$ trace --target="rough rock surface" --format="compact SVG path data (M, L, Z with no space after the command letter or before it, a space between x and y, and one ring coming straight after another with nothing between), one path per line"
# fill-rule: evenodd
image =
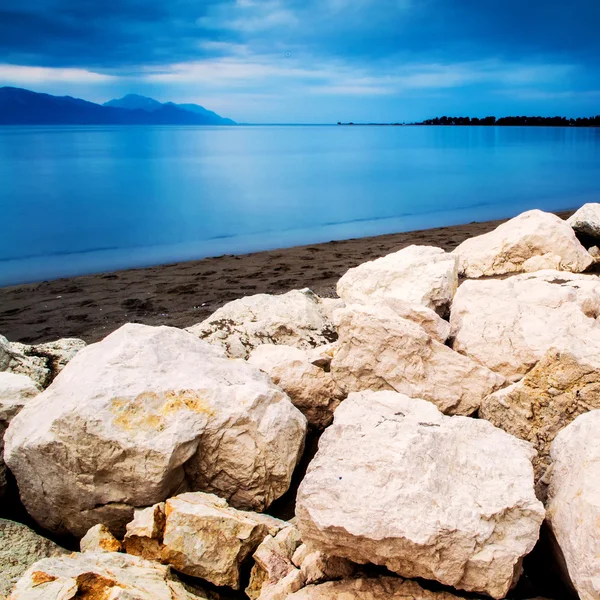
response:
M30 345L14 342L12 343L0 335L0 371L7 371L28 376L38 385L44 388L48 386L54 378L75 355L81 349L87 345L84 341L76 338L65 338L52 342L36 345Z
M552 348L522 380L487 397L482 404L478 415L511 434L532 443L538 453L533 462L537 480L541 478L549 465L549 452L551 443L559 432L579 415L593 409L600 409L600 343L594 343L583 340L572 340L560 349Z
M268 374L274 383L282 388L290 398L292 402L305 416L312 427L322 429L328 426L333 418L333 413L345 396L333 380L327 361L322 366L318 366L313 363L321 364L322 355L333 349L329 346L312 350L304 350L289 346L262 345L253 350L247 362Z
M34 563L44 558L63 555L69 552L53 542L41 536L23 524L3 519L0 519L0 598L4 598L19 579Z
M454 349L512 381L517 381L535 365L551 347L566 343L571 339L600 340L600 278L594 275L579 275L549 270L530 274L524 274L500 280L466 281L460 287L454 299L450 322Z
M445 417L433 404L392 392L364 392L352 394L337 409L333 423L321 437L318 450L298 491L296 514L303 541L315 549L356 562L382 565L404 577L432 579L457 588L503 598L520 575L522 558L535 546L544 516L543 506L535 497L532 463L534 451L531 445L508 434L485 421L460 416Z
M91 528L80 541L80 548L81 552L120 552L122 548L121 542L115 538L105 525L99 524Z
M600 597L600 534L600 410L594 410L580 416L558 434L551 446L551 457L552 461L547 504L547 517L555 537L563 554L571 580L582 600L594 600Z
M460 597L447 592L434 592L424 589L416 582L394 577L381 577L377 578L364 578L350 579L307 586L292 595L288 596L288 600L455 600Z
M0 498L6 493L6 467L3 459L4 447L4 434L10 422L22 408L25 404L40 393L40 389L29 377L5 371L0 371Z
M35 563L21 578L13 590L8 600L67 600L79 598L105 600L196 600L199 596L189 593L181 583L172 578L169 567L121 553L91 552L56 558L48 558Z
M44 527L81 536L94 524L103 523L118 535L131 518L134 508L153 505L185 489L218 493L236 507L262 510L286 491L303 446L307 422L282 391L271 383L266 375L242 361L227 360L217 349L184 331L173 328L127 324L103 340L80 351L46 391L33 400L14 418L5 436L5 459L18 481L22 501L31 515Z
M445 413L469 415L478 409L482 399L500 387L504 382L504 378L431 338L422 328L412 322L397 316L390 308L383 306L371 306L351 305L336 312L336 323L339 334L337 349L331 364L331 372L336 383L346 393L364 390L393 390L432 402Z
M554 269L578 273L583 271L593 263L592 258L578 240L571 226L555 215L538 210L532 210L523 213L499 226L492 232L465 240L453 251L459 260L459 274L472 278L545 269Z
M235 358L247 358L252 350L261 344L289 345L304 349L309 349L335 341L336 337L335 331L327 315L331 312L330 302L326 303L308 289L291 291L281 295L259 294L241 298L226 304L204 321L186 329L192 334L225 350L228 356Z
M439 248L413 245L373 261L369 261L349 270L337 283L337 293L346 304L375 304L385 298L393 298L405 301L410 304L422 305L433 310L444 317L447 313L458 285L458 266L457 257Z
M292 563L300 569L306 584L320 583L324 581L341 579L349 577L354 573L355 565L346 559L339 557L329 556L318 550L311 550L306 544L302 544L296 551L292 558Z
M600 239L600 203L587 203L574 213L566 222L574 229L577 234L583 235L597 240Z
M228 506L226 501L214 495L197 492L181 494L157 505L136 512L133 521L128 525L124 543L126 552L171 565L176 570L187 575L204 579L216 585L239 589L241 570L248 558L271 531L275 534L280 528L289 527L287 523L265 515L237 510Z

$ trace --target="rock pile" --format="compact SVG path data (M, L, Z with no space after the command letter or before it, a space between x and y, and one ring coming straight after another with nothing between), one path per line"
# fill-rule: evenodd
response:
M520 582L524 559L536 545L544 518L555 542L538 553L553 551L565 567L564 579L584 600L600 599L600 338L600 278L592 272L595 260L581 243L600 238L600 205L586 205L568 222L540 211L530 211L448 253L438 248L413 246L350 270L338 283L339 300L325 300L304 289L277 296L259 295L235 300L189 330L128 324L90 347L71 339L29 348L0 338L0 446L28 513L47 531L79 537L81 552L67 555L64 550L18 524L0 521L0 566L11 560L9 600L65 600L73 598L112 600L184 600L238 596L258 600L455 600L463 594L507 598ZM287 492L303 452L307 427L323 436L304 476L299 468L295 516L288 522L263 513ZM2 548L5 539L18 556Z

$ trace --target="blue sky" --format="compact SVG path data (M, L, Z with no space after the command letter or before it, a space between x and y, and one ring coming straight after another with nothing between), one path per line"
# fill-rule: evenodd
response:
M149 95L161 101L196 102L240 122L267 123L300 123L413 121L446 114L475 116L521 114L583 116L600 114L600 0L424 0L27 0L3 0L0 6L0 83L61 95L67 94L101 102L130 93Z

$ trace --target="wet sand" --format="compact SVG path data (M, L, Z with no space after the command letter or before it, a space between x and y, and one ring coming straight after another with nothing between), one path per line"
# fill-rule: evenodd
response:
M308 287L321 296L335 297L336 282L349 268L401 249L412 244L438 246L450 252L465 239L491 231L503 221L484 222L318 244L235 256L229 255L188 262L0 288L0 333L10 340L28 343L41 343L64 337L79 337L90 343L97 341L127 322L186 327L203 320L225 303L240 297L260 293L283 293L292 289ZM566 218L573 212L559 212L559 216Z

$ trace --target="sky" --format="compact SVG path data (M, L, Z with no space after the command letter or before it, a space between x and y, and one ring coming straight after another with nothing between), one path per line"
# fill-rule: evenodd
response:
M411 122L436 116L539 115L586 116L600 114L600 0L340 0L0 0L0 84L101 102L130 93L146 94L160 101L195 102L239 122L260 123Z

